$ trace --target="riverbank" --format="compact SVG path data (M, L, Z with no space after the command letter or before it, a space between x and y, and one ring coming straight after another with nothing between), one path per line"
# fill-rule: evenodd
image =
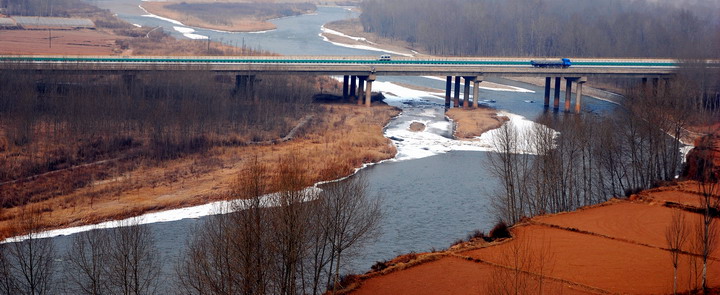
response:
M198 205L221 200L233 199L233 190L248 163L256 158L267 166L268 171L276 171L281 164L282 160L292 156L306 167L308 184L340 178L351 174L364 164L377 162L392 158L396 151L390 141L383 136L383 127L399 113L398 109L379 103L370 108L348 104L320 104L318 113L302 122L301 131L291 140L272 144L216 147L206 152L163 162L159 165L144 165L115 177L95 182L91 185L60 194L52 198L32 203L31 208L40 212L38 228L45 230L99 223L103 221L122 219L146 213ZM0 223L1 238L19 234L16 226L25 206L3 209L3 217ZM29 185L50 190L74 171L68 171L23 182L23 186ZM11 189L10 185L4 185L3 189Z
M187 26L229 32L262 32L276 29L276 25L269 21L274 19L304 14L313 13L316 9L315 5L305 2L262 3L244 2L225 2L189 1L175 2L161 1L157 2L145 1L140 7L147 12L157 16L178 21Z
M489 242L480 235L443 251L404 255L390 261L377 264L374 271L358 276L354 285L346 291L355 294L473 294L498 292L528 294L605 294L610 293L633 294L672 294L673 270L665 234L674 213L684 215L688 228L696 228L701 215L697 213L700 195L698 184L690 180L668 186L644 191L627 199L613 199L604 203L569 212L535 217L524 221L510 228L513 237ZM683 292L697 288L697 275L702 268L688 241L682 249L678 280L678 291ZM716 279L720 273L713 263L720 262L720 253L714 252L707 277ZM720 282L711 278L709 287L720 288Z

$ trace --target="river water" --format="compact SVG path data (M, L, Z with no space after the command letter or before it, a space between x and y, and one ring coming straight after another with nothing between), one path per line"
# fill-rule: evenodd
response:
M419 77L379 77L373 90L387 91L388 103L403 108L403 114L389 124L385 134L402 134L411 121L424 122L430 128L416 137L397 142L399 153L396 159L367 167L359 172L369 181L371 193L383 196L385 214L379 238L362 249L361 253L350 263L345 271L358 273L367 271L374 262L392 258L399 254L447 248L451 243L476 229L488 231L497 220L490 207L490 197L499 186L485 166L489 148L480 144L470 144L450 139L452 125L444 117L443 99L422 92L400 89L390 82L399 82L437 88L438 93L443 92L445 81ZM379 52L338 46L323 40L320 27L327 22L358 16L344 7L319 7L317 13L274 20L279 29L262 33L228 33L195 28L190 37L209 36L212 40L290 55L378 55ZM498 109L533 120L543 113L543 88L498 78L491 81L519 87L522 91L481 90L481 100L494 100L488 104ZM156 236L159 248L165 262L164 275L170 278L174 276L173 268L194 228L204 218L188 218L175 221L148 224ZM146 12L138 8L139 0L87 0L93 4L109 9L130 23L150 27L161 26L167 32L179 38L186 38L187 27L161 19L145 16ZM607 112L616 108L613 104L584 96L584 112ZM71 236L55 237L57 251L63 253L68 247Z

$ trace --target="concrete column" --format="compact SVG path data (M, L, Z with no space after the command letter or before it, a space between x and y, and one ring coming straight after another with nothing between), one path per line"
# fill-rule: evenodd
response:
M452 78L452 76L447 76L446 79L446 83L445 102L445 107L448 108L450 107L451 99Z
M470 86L472 81L472 77L464 77L464 83L465 81L464 88L464 94L463 107L464 109L468 109L470 106Z
M367 77L367 85L365 93L365 103L367 107L370 107L371 105L372 85L372 83L376 78L376 74L375 76L374 74Z
M350 90L349 95L354 98L357 97L356 88L356 76L350 76Z
M455 78L454 93L454 107L459 107L460 86L460 81L461 77L460 76L456 76Z
M653 78L652 81L652 87L653 85L652 92L653 96L657 96L659 87L659 78Z
M484 78L480 76L475 78L473 88L473 106L474 108L478 108L479 106L479 91L480 83L481 83L483 79Z
M546 77L545 80L545 84L544 103L544 107L547 108L549 107L550 91L551 77Z
M553 105L554 111L558 111L559 108L560 98L561 78L562 79L561 77L555 77L555 81L554 98Z
M343 89L342 96L343 94L343 99L346 100L349 98L349 77L348 75L344 75L343 78Z
M257 103L257 99L255 96L254 85L256 81L260 81L253 75L236 75L234 94L241 93L246 98L252 98Z
M357 97L358 97L357 103L359 104L357 105L362 105L363 103L363 99L360 99L364 97L365 80L368 78L365 76L358 76L359 81Z
M123 82L127 92L130 92L132 89L135 82L135 75L133 74L123 74L122 77Z
M577 80L576 100L575 103L575 113L579 114L581 111L581 102L582 98L583 84L587 81L587 77L582 77Z
M565 105L564 110L569 113L571 105L572 87L572 83L574 79L575 78L566 77L565 101Z
M643 95L648 96L648 88L647 83L648 79L646 78L642 78L641 86L643 94Z

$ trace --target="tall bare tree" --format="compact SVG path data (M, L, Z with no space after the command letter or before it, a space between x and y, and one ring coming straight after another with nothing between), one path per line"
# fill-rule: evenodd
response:
M666 229L665 234L666 242L669 249L674 272L673 273L673 294L677 294L677 280L678 268L680 260L680 254L684 245L688 238L689 230L686 223L685 216L681 210L674 210L671 221Z
M148 226L139 225L140 219L133 219L129 221L124 221L122 225L116 228L111 231L108 261L109 265L109 285L114 293L127 295L146 294L152 294L157 291L158 279L162 263L159 254L155 245L155 240Z
M42 222L40 213L37 208L30 206L25 206L21 211L19 221L17 227L20 233L24 233L24 240L19 242L14 242L9 245L10 267L18 293L23 294L45 294L53 290L51 285L55 255L53 240L39 237Z
M318 200L320 217L319 224L327 234L326 235L331 250L330 261L330 268L333 274L333 293L335 293L340 281L340 270L345 252L367 241L377 234L382 216L381 201L378 197L372 198L367 195L368 182L359 175L347 180L332 183L324 187L324 191Z
M98 229L76 234L73 238L71 246L66 255L67 267L64 272L68 291L75 294L103 294L108 292L108 277L110 264L108 260L109 252L110 238L107 231Z

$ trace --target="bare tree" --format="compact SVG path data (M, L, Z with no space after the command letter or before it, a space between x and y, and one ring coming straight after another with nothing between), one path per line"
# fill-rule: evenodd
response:
M381 203L380 198L370 198L367 194L368 182L359 175L347 180L333 183L326 186L318 201L321 215L320 225L325 231L331 249L330 262L330 268L333 275L333 295L339 285L340 277L340 270L344 253L353 247L361 244L377 234L382 216Z
M108 284L108 274L109 264L108 260L109 240L109 236L106 230L95 229L93 230L76 234L73 238L72 245L66 254L67 268L65 272L67 287L70 292L77 294L103 294L107 292Z
M158 277L162 263L156 248L154 238L149 228L139 224L139 219L133 219L129 221L125 221L118 227L113 229L111 233L108 262L110 266L109 271L109 283L114 293L127 295L134 294L153 294L156 290L158 282Z
M21 210L18 227L19 231L25 234L23 241L15 242L8 244L10 268L14 283L17 288L16 291L20 294L45 294L49 292L52 286L50 284L53 275L54 247L52 239L38 237L41 227L40 212L34 208L25 206Z
M712 254L715 249L718 236L718 231L716 227L717 223L717 215L720 208L720 199L716 196L718 187L718 177L712 173L711 169L704 169L702 177L698 183L701 194L700 201L702 212L702 218L699 226L701 230L697 231L701 234L699 238L702 246L700 254L702 258L703 267L702 270L702 280L701 287L704 292L707 291L707 284L708 286L707 275L708 259Z
M672 217L671 222L666 229L665 236L668 247L670 251L671 261L674 270L673 277L673 294L677 294L677 278L680 253L688 237L688 230L685 219L685 216L681 210L674 210Z

